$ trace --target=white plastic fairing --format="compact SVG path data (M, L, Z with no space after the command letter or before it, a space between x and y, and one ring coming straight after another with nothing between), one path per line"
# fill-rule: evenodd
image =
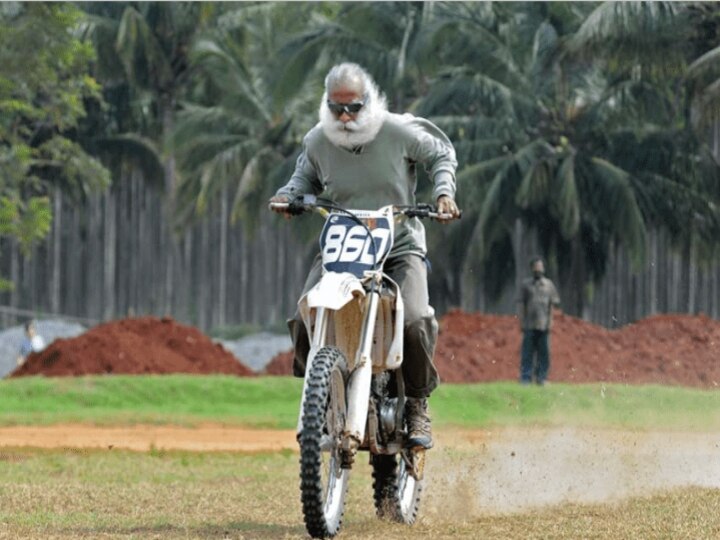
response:
M333 310L338 310L354 298L356 294L364 296L365 292L360 280L352 274L347 272L341 273L327 272L323 274L320 280L307 294L306 298L308 308L324 307Z

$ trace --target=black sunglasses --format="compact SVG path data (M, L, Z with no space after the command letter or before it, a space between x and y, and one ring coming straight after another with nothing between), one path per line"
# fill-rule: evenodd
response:
M343 112L350 114L355 114L359 112L365 104L365 102L355 102L346 104L333 102L328 100L327 105L331 112L338 116L341 116Z

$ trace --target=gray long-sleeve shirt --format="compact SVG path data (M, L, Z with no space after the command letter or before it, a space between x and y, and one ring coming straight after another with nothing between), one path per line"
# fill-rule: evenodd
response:
M364 145L358 153L334 145L325 135L319 123L304 138L302 152L297 160L295 170L290 180L277 194L292 197L303 194L323 195L350 209L377 209L388 204L403 205L415 205L416 177L416 162L424 165L434 183L433 201L442 195L455 196L455 172L457 165L454 148L446 135L430 121L407 114L401 115L388 113L375 139ZM392 256L411 252L426 255L425 228L416 217L397 224Z

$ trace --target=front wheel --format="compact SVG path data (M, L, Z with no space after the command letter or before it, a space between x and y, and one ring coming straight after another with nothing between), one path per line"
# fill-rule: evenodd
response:
M340 437L344 426L346 414L345 386L347 379L347 365L344 356L338 349L326 347L319 350L314 359L311 370L306 374L307 385L302 414L302 431L299 438L300 454L301 501L307 531L313 538L325 538L335 536L339 531L343 517L349 470L341 468L341 457L339 453Z
M374 501L378 517L405 524L413 524L417 518L422 490L422 482L414 478L409 472L405 462L401 457L393 455L372 455Z

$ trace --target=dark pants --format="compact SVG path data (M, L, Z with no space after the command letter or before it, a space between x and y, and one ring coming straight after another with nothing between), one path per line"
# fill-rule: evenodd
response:
M408 397L427 398L440 382L433 360L438 331L438 324L430 307L427 283L427 269L424 259L417 255L409 254L395 257L387 261L384 268L385 273L399 285L404 305L404 345L402 371L405 384L405 392ZM293 369L294 376L304 377L307 354L310 349L309 336L298 311L288 323L295 350ZM303 290L303 294L310 290L320 279L322 266L319 255L315 260L309 273Z
M520 381L527 383L532 382L534 376L535 381L539 384L543 384L548 375L550 359L549 356L549 332L541 330L524 330L524 334L521 353L521 360ZM532 362L537 354L536 363Z

